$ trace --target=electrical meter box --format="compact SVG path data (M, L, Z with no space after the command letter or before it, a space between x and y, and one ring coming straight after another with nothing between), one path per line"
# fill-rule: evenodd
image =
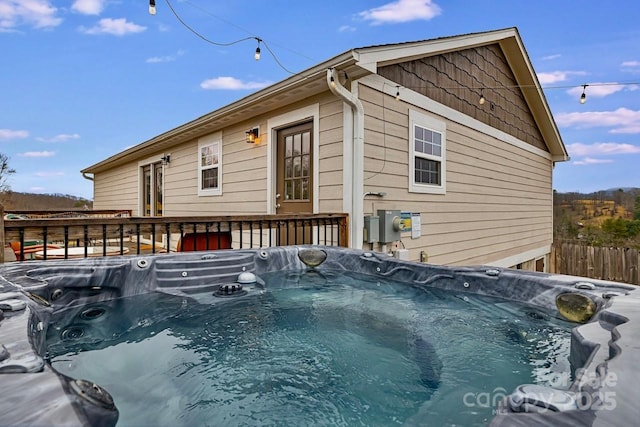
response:
M379 216L364 216L364 229L363 238L364 242L369 243L375 243L379 241Z
M378 210L377 215L379 218L379 241L383 243L388 243L400 240L401 238L401 232L403 228L403 224L401 220L401 210Z

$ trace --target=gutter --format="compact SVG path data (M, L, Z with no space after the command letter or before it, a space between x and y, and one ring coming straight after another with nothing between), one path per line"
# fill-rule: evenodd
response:
M358 249L362 249L363 241L363 228L364 224L363 199L360 195L364 194L363 172L364 168L364 109L358 97L341 85L339 81L337 70L334 68L329 68L326 73L327 83L331 92L350 106L353 113L352 116L353 124L352 128L351 141L343 141L344 147L352 146L351 184L351 205L349 210L350 218L350 247Z
M244 111L248 106L257 104L269 98L282 93L288 93L294 88L316 78L321 79L324 71L327 67L346 66L353 65L356 60L354 51L350 50L324 62L236 101L170 130L101 161L82 170L81 172L93 173L102 171L119 164L134 160L146 149L161 150L158 144L169 142L172 146L190 140L183 135L193 131L197 131L200 127L216 121L220 118ZM246 115L240 115L238 122L246 119ZM230 127L230 123L223 126Z
M88 180L93 181L94 181L94 177L90 176L87 175L87 172L82 172L82 177Z

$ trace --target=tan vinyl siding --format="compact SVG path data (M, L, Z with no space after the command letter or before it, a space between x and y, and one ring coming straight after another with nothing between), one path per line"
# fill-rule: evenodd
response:
M328 92L268 114L260 116L238 125L218 130L222 136L222 196L198 196L198 138L157 153L151 158L158 158L167 153L171 153L171 162L164 169L164 216L254 214L267 214L267 122L270 118L314 104L319 104L319 148L316 154L319 166L317 187L319 203L316 209L321 212L343 212L342 164L343 116L343 103ZM132 209L137 216L139 201L138 181L139 165L137 161L110 171L97 174L95 181L94 207L104 209ZM260 125L261 141L258 145L246 144L245 139L245 130Z
M470 128L394 99L366 86L361 86L359 94L365 108L365 191L382 191L388 193L383 199L365 200L365 215L377 209L398 209L421 214L421 239L411 239L411 233L402 233L402 243L409 251L410 259L419 260L421 251L426 251L431 263L457 265L486 264L551 245L552 239L552 162L546 158ZM409 192L408 139L409 108L446 122L446 195Z
M113 169L95 174L94 179L94 201L93 208L97 210L116 210L120 209L132 211L133 215L137 215L139 210L138 203L138 170L137 165L129 164Z
M266 212L266 144L253 145L245 143L245 131L247 127L234 127L222 130L222 196L198 196L198 140L194 140L173 149L171 166L165 172L165 216L252 214L261 214ZM261 129L266 129L266 124L261 122Z
M320 212L343 212L343 177L343 102L332 96L327 95L320 104L320 139L318 156L319 176L318 190L319 205L316 209Z

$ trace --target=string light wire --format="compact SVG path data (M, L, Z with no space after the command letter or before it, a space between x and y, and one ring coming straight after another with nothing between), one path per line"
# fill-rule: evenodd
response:
M206 42L218 46L230 46L249 40L256 40L258 44L255 55L257 61L260 57L260 44L262 43L267 50L271 55L279 67L288 73L293 74L296 73L285 67L264 39L256 36L250 36L226 43L216 42L209 39L189 25L183 20L174 8L170 1L171 0L164 0L173 14L180 23L187 29L195 35ZM248 32L234 24L230 24L246 32ZM223 20L223 22L230 23L228 22ZM193 6L189 1L188 3Z
M432 85L410 86L401 86L407 89L431 89L429 88L452 90L460 89L479 90L489 90L512 89L516 88L525 89L539 89L543 90L556 89L584 88L585 84L569 85L559 85L547 86L531 84L529 85L514 85L492 86L465 86L461 85L455 86L440 86ZM640 82L611 82L609 83L592 83L586 84L587 87L610 86L640 86Z
M183 3L184 3L219 21L231 26L249 35L256 36L254 33L238 25L219 16L188 0L184 0ZM311 57L299 51L294 50L284 45L277 43L271 43L272 45L306 59L314 63L319 61L316 58Z
M197 31L186 23L180 16L174 8L170 1L171 0L165 0L165 1L173 14L180 23L186 28L198 37L208 43L218 46L229 46L248 40L253 40L251 39L259 40L259 38L253 36L247 37L241 39L226 43L222 43L213 41L209 39Z
M218 46L231 46L249 40L255 40L258 44L258 49L261 43L270 54L280 68L290 74L295 74L282 63L266 41L240 26L232 22L218 16L188 0L182 2L208 15L240 30L250 35L250 36L226 43L216 42L207 38L189 25L183 20L174 8L170 0L165 0L172 13L180 23L192 33L206 42ZM495 90L519 88L524 89L551 90L549 89L568 89L589 86L595 87L602 86L629 86L640 85L640 82L626 82L618 83L612 82L610 83L595 83L576 85L564 85L544 86L535 84L523 85L483 86L454 86L450 87L430 85L414 86L401 86L407 89L424 89L435 88L448 90L465 89L471 90L475 89L480 90ZM278 46L295 54L315 62L315 59L304 54L279 45Z

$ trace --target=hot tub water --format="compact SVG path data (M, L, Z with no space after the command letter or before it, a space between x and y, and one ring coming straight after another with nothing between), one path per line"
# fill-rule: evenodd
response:
M557 378L567 378L571 325L538 308L498 299L417 286L341 271L269 273L262 275L266 291L217 301L212 293L184 297L154 293L60 310L51 320L47 334L47 350L52 366L63 374L96 382L111 393L120 412L119 425L382 425L485 425L492 417L496 401L523 382L559 386Z

